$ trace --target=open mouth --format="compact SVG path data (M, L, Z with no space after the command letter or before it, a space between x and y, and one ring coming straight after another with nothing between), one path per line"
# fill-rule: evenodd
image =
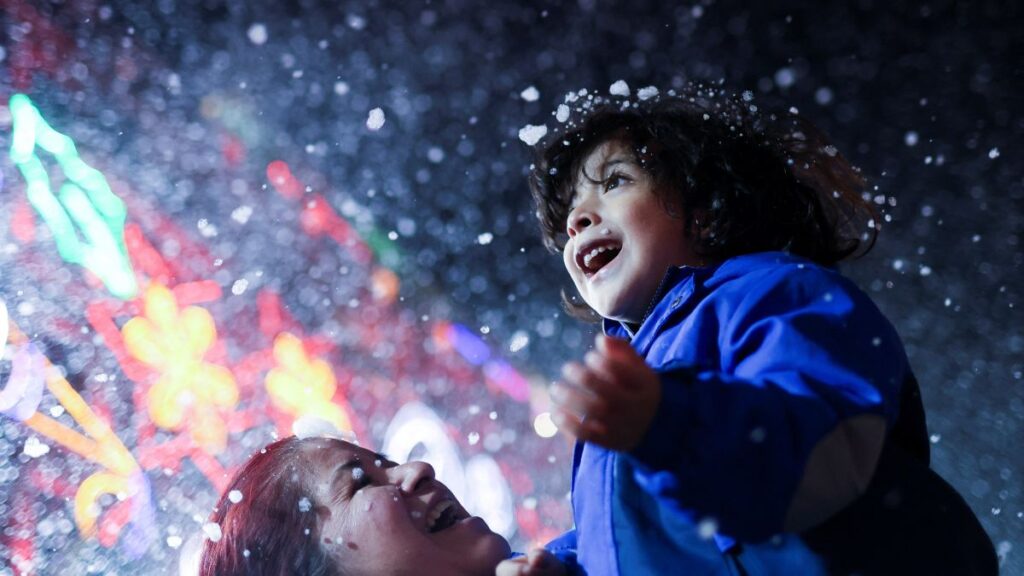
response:
M446 530L452 527L460 520L466 517L451 500L443 500L434 506L432 510L427 514L426 521L427 531L432 534Z
M591 277L614 260L618 256L621 251L621 245L611 241L593 243L583 246L575 255L576 264L586 277Z

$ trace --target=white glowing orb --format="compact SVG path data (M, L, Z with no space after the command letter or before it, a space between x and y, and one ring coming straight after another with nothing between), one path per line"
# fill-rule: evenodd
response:
M550 438L556 435L559 430L553 421L550 412L544 412L539 414L538 414L533 423L535 432L542 438Z

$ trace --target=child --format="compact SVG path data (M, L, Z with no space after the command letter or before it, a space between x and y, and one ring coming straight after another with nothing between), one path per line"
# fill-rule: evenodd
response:
M570 309L602 317L604 333L581 363L569 363L551 393L560 427L576 437L572 498L576 529L531 556L503 563L498 573L681 574L997 574L992 544L961 497L928 467L929 447L921 398L898 335L868 297L835 270L836 262L868 252L878 232L878 216L864 195L864 179L819 132L795 114L763 115L746 99L725 99L712 88L646 99L576 97L583 118L542 143L530 179L547 246L559 252L582 300L566 298Z

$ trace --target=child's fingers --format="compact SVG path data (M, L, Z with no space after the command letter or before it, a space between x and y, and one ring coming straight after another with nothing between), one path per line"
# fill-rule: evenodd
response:
M557 428L563 433L582 441L596 441L600 443L602 439L607 436L607 426L599 419L582 417L558 408L552 415L552 419Z
M496 576L518 576L524 573L528 565L526 557L516 557L518 558L507 559L498 564L495 571Z
M528 565L532 574L544 575L564 574L564 567L558 559L558 558L543 548L538 548L531 551L528 555Z
M564 382L581 390L587 391L592 395L600 399L604 399L608 395L614 393L614 385L610 384L604 377L601 371L594 370L587 366L572 362L563 366L562 373Z
M609 402L583 387L568 385L564 383L555 383L550 389L551 398L556 406L581 417L603 417L606 413Z
M552 421L561 433L574 438L579 438L581 426L581 418L575 414L566 411L562 409L556 409L552 415Z
M638 372L647 367L646 363L626 341L601 335L598 348L605 360L602 364L607 379L628 388L635 384L634 380Z
M607 380L614 378L614 374L615 368L613 360L598 351L589 351L584 356L584 365L589 369L603 378Z
M628 341L621 339L601 334L596 339L596 349L603 354L611 356L630 355L636 353Z
M607 357L595 352L588 352L583 359L586 367L594 376L583 380L579 384L603 400L607 404L614 405L623 399L630 386L628 379L632 374L623 367L617 365Z

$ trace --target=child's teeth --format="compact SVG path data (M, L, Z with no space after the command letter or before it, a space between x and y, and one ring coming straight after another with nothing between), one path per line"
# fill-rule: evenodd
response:
M608 250L609 248L601 246L593 249L589 253L584 256L584 265L589 268L590 263L595 256L603 252Z

